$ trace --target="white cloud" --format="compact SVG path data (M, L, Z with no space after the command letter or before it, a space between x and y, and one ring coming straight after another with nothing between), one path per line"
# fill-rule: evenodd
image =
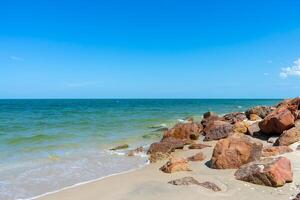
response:
M300 57L298 60L294 61L294 65L290 67L284 68L282 68L280 74L279 74L281 78L283 78L284 79L289 77L290 76L296 76L300 77Z
M24 59L20 57L14 56L10 56L10 59L13 60L20 61L24 61Z

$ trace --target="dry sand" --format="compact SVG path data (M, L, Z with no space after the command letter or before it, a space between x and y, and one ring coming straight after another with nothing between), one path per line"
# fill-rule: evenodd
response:
M279 188L275 188L256 185L249 183L235 180L234 175L235 170L219 170L211 169L205 165L210 159L213 147L200 150L180 150L174 153L175 156L181 156L185 157L193 155L201 150L207 156L206 160L201 162L189 162L193 171L187 172L179 172L171 174L162 173L159 169L166 161L148 165L142 169L127 173L113 176L97 181L89 183L68 189L39 198L41 200L171 200L197 200L201 199L206 200L215 200L219 199L226 200L287 200L299 192L300 176L300 150L290 153L282 155L292 160L294 176L294 182ZM191 176L201 182L210 181L218 185L223 190L219 192L214 192L200 186L175 186L167 183L169 181L186 176ZM296 149L297 144L293 144L291 148Z

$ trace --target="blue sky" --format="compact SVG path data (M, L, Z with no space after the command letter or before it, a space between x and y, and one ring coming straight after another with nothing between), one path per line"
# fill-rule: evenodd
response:
M300 56L300 1L292 0L254 0L250 1L230 0L225 1L209 0L186 1L180 0L153 0L149 1L133 0L88 1L68 0L26 0L0 1L0 98L279 98L300 96L300 88Z

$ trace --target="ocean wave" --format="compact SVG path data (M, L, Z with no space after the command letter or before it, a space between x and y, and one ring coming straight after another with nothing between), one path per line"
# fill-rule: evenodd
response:
M68 137L72 137L75 135L71 134L59 134L51 135L41 134L37 134L39 135L30 136L26 137L22 136L15 137L10 139L9 138L7 143L11 145L17 145L25 143L34 143L55 140Z

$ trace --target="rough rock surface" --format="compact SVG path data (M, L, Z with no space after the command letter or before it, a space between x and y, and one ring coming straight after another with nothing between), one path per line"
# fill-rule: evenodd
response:
M245 111L245 116L246 114L247 118L251 120L251 114L254 114L258 116L263 119L264 118L271 113L274 109L274 107L266 106L256 106L254 107L249 109Z
M198 153L192 156L187 158L188 161L202 161L206 158L204 154L201 152Z
M188 164L188 160L184 158L171 158L167 163L160 168L160 170L166 173L172 173L180 171L191 171Z
M290 160L284 157L280 157L276 158L266 158L259 161L252 162L242 166L241 168L236 171L235 175L236 179L256 184L275 187L279 187L284 185L285 183L292 182L293 180L293 174L292 172Z
M248 118L246 116L244 113L238 112L233 112L235 113L230 113L223 116L222 119L227 122L231 124L236 124L234 123L240 122Z
M202 125L197 123L192 122L190 123L179 123L177 124L172 128L166 131L165 132L163 138L174 137L172 138L183 139L190 139L195 140L199 138L200 134L200 133L203 129Z
M212 147L209 145L197 143L193 144L192 143L189 147L189 149L201 149L209 147Z
M293 99L287 99L281 102L277 105L277 108L283 107L294 106L296 106L294 107L298 110L300 110L300 97L297 97Z
M246 134L248 131L249 124L245 121L240 121L242 122L238 122L234 124L233 132Z
M244 164L254 161L259 160L261 156L263 146L262 143L254 141L248 136L239 134L235 135L229 137L225 139L219 140L214 149L213 154L211 160L211 167L218 169L229 169L238 168Z
M249 120L254 121L261 121L262 119L262 118L255 114L250 114L249 119Z
M204 113L203 118L201 122L202 126L203 124L203 128L204 128L210 123L217 120L221 120L223 118L219 117L216 113L210 112L206 112L208 113Z
M247 127L248 129L247 134L251 135L252 136L258 134L260 132L260 128L259 127L258 122L256 122L252 124Z
M283 132L278 139L275 144L277 145L284 146L288 146L300 140L300 126L295 126L297 127L294 127L290 129Z
M271 146L269 147L264 147L262 152L262 156L264 157L275 156L286 153L294 151L289 147L287 146Z
M233 130L233 125L227 122L216 120L218 121L213 121L208 124L205 128L204 130L205 136L204 140L207 141L213 140L217 140L228 137L229 133L231 133Z
M295 118L293 114L288 108L283 107L277 109L267 116L263 120L259 122L259 126L262 132L268 134L280 134L284 131L289 129L293 127L294 125Z
M173 180L168 182L170 184L181 186L196 185L198 185L210 190L215 191L213 192L221 191L221 189L215 184L211 182L206 181L206 182L201 183L192 177L184 177L182 178Z

